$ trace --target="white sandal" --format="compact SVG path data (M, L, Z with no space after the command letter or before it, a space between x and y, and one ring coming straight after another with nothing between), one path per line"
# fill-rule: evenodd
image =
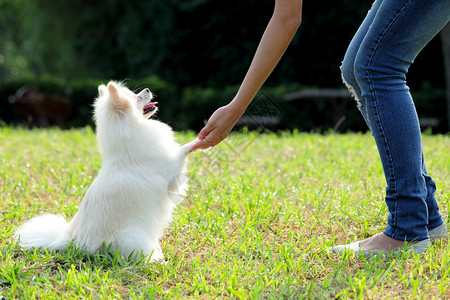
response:
M422 253L426 252L427 248L431 243L440 239L448 237L448 233L447 228L445 222L439 226L432 229L428 231L429 238L421 241L415 242L409 245L404 251L409 251L411 250L415 253ZM346 253L350 252L354 254L363 254L364 256L368 256L383 252L383 251L364 250L360 246L361 240L353 243L344 245L340 245L330 248L330 252L335 253L342 255ZM403 247L393 252L395 254L403 250Z
M439 226L432 229L428 232L430 238L433 242L438 240L441 239L445 239L448 237L448 233L447 228L445 223L444 223Z
M337 254L342 255L345 253L362 254L365 256L369 256L374 255L381 253L386 254L390 252L381 251L365 250L360 247L361 240L353 243L344 245L339 245L331 248L330 251ZM401 251L412 251L417 254L426 252L427 249L431 242L429 238L428 239L422 240L409 245L405 249L402 247L397 250L392 253L396 254Z

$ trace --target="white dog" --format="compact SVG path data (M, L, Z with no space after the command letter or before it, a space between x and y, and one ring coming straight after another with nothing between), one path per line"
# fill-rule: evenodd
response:
M33 218L21 226L16 232L15 236L23 248L45 248L53 250L65 250L72 241L77 246L91 254L104 250L105 245L112 251L117 250L122 256L135 258L143 256L152 260L162 260L163 256L160 246L159 240L170 221L172 211L182 198L186 187L185 163L190 144L182 146L176 143L173 132L169 126L156 120L148 120L156 111L156 102L150 102L153 96L149 89L145 89L137 95L118 82L109 82L107 86L99 85L99 95L95 102L94 118L96 123L98 143L103 160L100 172L88 190L74 218L68 224L63 217L49 214Z

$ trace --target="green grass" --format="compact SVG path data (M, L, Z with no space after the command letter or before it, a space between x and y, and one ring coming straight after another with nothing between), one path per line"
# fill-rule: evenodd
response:
M75 213L86 190L99 170L101 163L94 133L89 129L62 131L55 129L30 131L13 128L0 128L0 186L1 194L0 233L0 299L65 298L198 298L202 299L221 298L253 299L264 298L334 298L351 299L360 298L425 299L450 297L450 246L446 240L433 244L425 255L402 254L386 257L337 256L326 253L330 246L368 237L384 229L387 215L383 197L385 183L376 148L371 136L362 134L332 135L301 134L259 135L248 133L235 134L212 151L192 153L189 166L190 186L188 196L175 211L174 220L162 240L162 247L168 263L148 265L144 262L128 262L115 255L96 255L88 258L72 247L67 253L49 253L45 251L22 251L11 239L14 229L32 216L47 212L64 214L70 219ZM450 193L450 136L425 136L423 140L428 171L437 180L439 205L447 223ZM178 134L179 142L186 142L194 138L194 133Z

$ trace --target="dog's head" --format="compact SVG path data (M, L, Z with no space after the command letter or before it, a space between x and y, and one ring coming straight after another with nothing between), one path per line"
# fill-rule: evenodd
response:
M147 87L137 94L134 93L122 84L114 81L110 81L106 86L101 84L98 88L99 96L96 102L96 115L102 109L98 106L106 106L105 109L113 113L116 113L120 115L127 114L135 114L137 118L142 117L147 119L154 115L157 111L156 102L151 102L153 95Z

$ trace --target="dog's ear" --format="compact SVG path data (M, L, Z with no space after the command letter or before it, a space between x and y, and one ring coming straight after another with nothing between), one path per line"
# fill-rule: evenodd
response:
M107 89L105 85L104 86L103 84L98 87L99 96L102 96L106 94L107 93Z
M109 82L107 86L107 88L109 92L110 95L114 98L118 98L119 96L119 92L114 82Z
M125 97L122 97L119 92L118 88L114 82L109 82L107 86L107 89L109 93L112 105L112 108L117 111L126 111L130 106L130 104Z

